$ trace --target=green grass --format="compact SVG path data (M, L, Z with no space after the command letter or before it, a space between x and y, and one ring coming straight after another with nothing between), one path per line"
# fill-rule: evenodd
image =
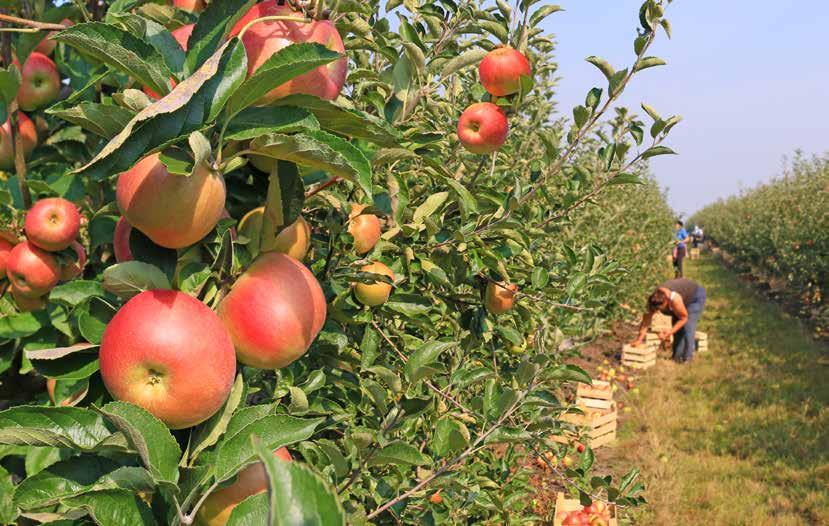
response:
M698 330L709 332L710 351L701 355L689 366L678 366L664 359L640 380L641 394L638 401L631 401L635 411L622 430L614 461L641 466L646 479L649 507L634 518L637 525L726 525L779 526L829 524L829 362L826 347L810 339L797 321L738 281L737 277L710 258L690 263L690 275L706 286L709 300Z

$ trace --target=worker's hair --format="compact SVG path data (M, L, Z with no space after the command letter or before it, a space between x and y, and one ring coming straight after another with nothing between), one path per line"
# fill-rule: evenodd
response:
M661 308L664 303L668 300L668 297L663 290L657 289L649 296L647 308L649 312L653 312Z
M678 224L680 226L684 226L684 225L683 221L679 220L676 220L676 224Z

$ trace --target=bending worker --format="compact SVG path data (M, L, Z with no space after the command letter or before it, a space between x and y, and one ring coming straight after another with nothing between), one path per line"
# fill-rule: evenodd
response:
M675 278L660 285L649 297L647 303L647 311L643 316L640 324L638 337L631 345L639 346L644 340L654 314L659 311L672 317L672 329L659 332L659 340L664 341L674 335L673 348L673 359L680 363L689 361L693 358L695 350L695 335L697 323L703 311L706 300L706 291L702 285L690 279L684 278Z

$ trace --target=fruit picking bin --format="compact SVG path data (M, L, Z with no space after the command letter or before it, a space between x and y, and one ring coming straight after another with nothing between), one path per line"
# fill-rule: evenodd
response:
M554 442L567 444L584 439L594 450L615 440L618 414L615 402L611 402L611 406L607 409L590 408L580 405L579 408L584 414L568 413L562 415L561 420L587 430L580 435L566 430L563 435L551 437Z
M562 526L562 523L567 513L581 509L583 507L578 499L570 499L565 497L564 493L560 492L557 493L555 513L553 524L553 526ZM609 504L608 506L611 516L608 526L618 526L617 512L615 504Z
M592 385L583 384L579 384L577 390L576 405L599 409L610 409L613 402L613 395L612 386L610 382L598 380L594 380Z
M657 347L650 345L632 346L627 344L623 346L621 358L622 364L629 367L637 369L646 369L655 365L657 360Z

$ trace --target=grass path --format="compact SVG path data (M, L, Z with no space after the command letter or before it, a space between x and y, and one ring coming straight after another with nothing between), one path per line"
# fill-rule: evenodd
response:
M685 367L663 360L640 380L641 394L638 401L632 401L633 414L622 427L614 461L640 466L647 479L649 509L636 518L636 525L750 525L754 526L829 525L829 355L826 348L811 340L797 322L737 280L736 276L709 257L690 264L690 276L706 285L709 301L698 329L709 332L710 350Z

